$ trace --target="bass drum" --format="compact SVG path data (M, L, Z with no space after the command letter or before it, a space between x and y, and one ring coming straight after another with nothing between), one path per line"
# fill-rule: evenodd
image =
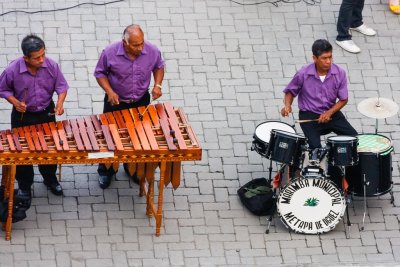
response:
M346 204L344 196L332 181L316 175L312 177L307 176L298 178L287 184L278 196L277 208L280 219L284 223L286 227L298 233L309 234L318 234L328 232L335 228L337 224L343 216L346 208Z
M346 167L346 176L349 186L349 191L353 192L355 196L364 196L364 176L365 174L366 188L366 196L379 196L388 193L393 188L392 177L392 161L391 152L394 150L390 139L382 135L374 134L364 134L358 136L359 143L357 149L359 156L359 164L355 166Z
M271 134L272 129L273 130L281 130L292 133L296 133L295 129L291 126L288 124L282 122L276 121L269 121L259 124L256 128L253 137L253 141L251 149L255 151L262 156L266 157L266 155Z

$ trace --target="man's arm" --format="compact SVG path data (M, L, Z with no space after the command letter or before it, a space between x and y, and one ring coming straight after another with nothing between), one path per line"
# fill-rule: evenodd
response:
M57 103L55 107L55 111L54 109L55 115L61 116L64 112L64 110L63 106L65 99L67 95L67 91L64 92L59 94L58 97Z
M349 99L344 99L346 100L339 100L332 108L320 115L319 119L318 120L319 123L326 123L331 120L332 115L339 111L347 104L348 100Z
M292 108L291 106L293 102L294 98L294 96L289 92L284 94L284 106L281 110L281 115L285 117L289 116L290 115L288 114L292 112Z
M25 103L20 101L16 98L14 96L10 96L6 98L7 101L15 107L18 112L25 112L27 107Z
M101 77L96 79L99 85L105 92L107 94L108 100L111 104L112 105L118 105L119 103L119 97L113 90L111 86L107 77Z
M154 82L154 86L151 93L152 95L152 99L157 99L162 96L162 90L161 92L162 87L162 83L164 76L164 68L158 68L160 69L155 69L153 72Z

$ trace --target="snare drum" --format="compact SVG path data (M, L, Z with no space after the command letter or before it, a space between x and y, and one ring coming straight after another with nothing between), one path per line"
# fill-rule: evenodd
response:
M357 143L358 142L357 137L347 136L335 136L327 138L327 142L328 146L329 146L328 163L333 166L352 166L358 164Z
M364 196L364 176L365 174L366 188L366 196L377 196L385 194L391 190L393 185L392 180L392 161L391 152L394 150L390 139L382 135L376 134L364 134L358 136L359 143L357 148L359 156L359 162L358 166L346 167L346 177L349 184L349 190L357 196Z
M306 138L302 136L296 134L274 129L271 131L271 135L266 156L272 160L283 163L287 163L293 166L300 167L303 161L304 157L304 147L306 144Z
M302 178L298 178L289 183L285 187L280 193L278 197L277 208L279 216L285 226L297 233L312 234L319 234L333 230L343 216L346 208L346 204L345 199L340 189L331 181L318 176L306 177Z
M251 150L255 150L256 152L262 156L266 157L267 147L268 149L268 143L270 139L271 132L273 129L282 130L287 131L285 132L295 133L295 129L291 126L288 124L282 122L276 121L268 121L260 124L256 127L255 132L253 136L253 141Z

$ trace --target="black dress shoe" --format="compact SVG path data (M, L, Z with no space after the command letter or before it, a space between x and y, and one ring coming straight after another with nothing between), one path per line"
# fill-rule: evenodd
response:
M132 175L130 175L128 167L128 164L126 163L124 163L123 166L126 174L131 178L134 183L139 184L139 177L138 177L136 172Z
M59 196L63 194L63 191L61 186L58 182L57 180L56 182L50 183L44 182L44 183L50 190L53 194Z
M18 189L18 190L14 198L14 206L18 206L20 209L25 211L26 210L30 208L32 199L31 192L30 190L24 190Z
M109 187L111 183L112 178L115 178L116 175L114 174L110 176L108 175L100 175L99 178L99 186L103 189L105 189Z

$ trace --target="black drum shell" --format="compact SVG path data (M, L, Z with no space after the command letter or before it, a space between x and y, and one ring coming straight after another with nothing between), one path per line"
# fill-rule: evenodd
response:
M253 136L252 149L253 150L257 152L259 154L264 157L266 157L266 155L268 147L268 143L265 142L259 138L254 134Z
M306 144L306 138L298 135L279 130L272 130L270 139L266 155L270 159L282 163L286 163L296 167L300 167L303 161L303 149ZM284 146L281 145L284 144Z
M271 120L273 121L266 121L261 123L256 126L256 129L253 135L253 138L251 150L255 151L259 154L264 157L267 157L267 151L269 143L264 140L263 140L256 134L257 130L260 126L274 124L275 127L277 127L276 130L278 130L284 128L292 128L294 133L296 132L293 126L283 122L277 121ZM270 140L271 133L269 133L268 140ZM271 132L274 129L276 128L271 128Z
M359 165L351 166L346 167L346 178L349 185L349 191L353 193L356 196L364 196L363 176L365 173L366 182L369 183L366 187L366 196L379 196L388 193L393 188L392 175L392 157L391 153L392 147L390 149L380 153L364 152L359 152Z
M329 148L328 159L328 163L332 166L352 166L357 165L359 160L357 150L357 139L351 140L330 140L328 137L327 143ZM338 152L345 149L346 153Z

